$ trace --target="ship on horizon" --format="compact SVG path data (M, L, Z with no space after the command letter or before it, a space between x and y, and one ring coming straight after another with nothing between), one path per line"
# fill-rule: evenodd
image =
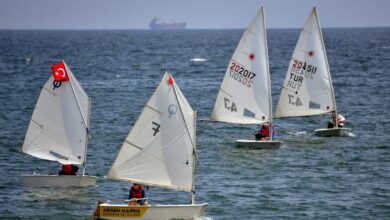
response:
M182 30L186 29L186 23L184 22L164 22L160 21L160 19L156 17L154 17L150 23L149 26L151 30Z

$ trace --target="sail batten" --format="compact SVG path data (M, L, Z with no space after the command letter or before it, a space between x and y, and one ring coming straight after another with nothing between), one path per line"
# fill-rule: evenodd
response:
M184 191L191 191L193 186L193 153L195 141L194 129L195 123L194 112L169 73L170 72L166 72L161 82L145 106L138 119L123 143L121 148L108 174L109 178L113 179L137 182L152 186L174 189Z
M87 129L89 125L89 106L90 108L89 98L80 85L68 66L63 62L69 77L69 81L63 81L58 85L54 85L54 79L52 75L43 87L32 115L23 145L22 152L26 153L38 158L48 160L57 161L63 164L84 164L86 156L86 147L88 140ZM72 89L72 83L74 84Z
M332 82L324 44L318 17L314 7L301 32L292 56L285 78L276 110L275 116L279 118L285 117L306 116L324 114L331 112L336 111L336 106L335 102Z
M214 121L239 124L259 124L272 119L272 113L270 99L270 85L269 83L268 56L264 16L263 8L262 7L246 29L231 58L228 66L216 100L211 118Z

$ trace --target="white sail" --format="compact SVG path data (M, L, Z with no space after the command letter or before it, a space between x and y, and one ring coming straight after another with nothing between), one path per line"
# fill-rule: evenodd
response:
M212 115L212 120L230 123L245 124L257 124L271 120L271 102L270 97L271 90L269 80L268 54L265 25L263 8L261 8L255 17L251 22L245 31L230 61L218 94Z
M35 157L48 160L57 161L63 164L84 164L86 155L86 148L88 140L89 114L90 103L89 98L78 82L68 66L63 62L69 77L69 81L63 81L60 86L53 86L54 79L52 75L42 89L31 119L29 125L22 149L22 151Z
M185 191L193 191L194 158L195 134L195 118L194 112L177 85L173 81L172 77L167 71L162 80L152 96L147 103L138 119L131 131L126 138L108 174L109 178L129 181L141 183L149 185L175 189Z
M290 62L277 107L275 117L283 117L304 116L322 114L329 112L335 111L335 103L332 83L321 30L317 15L316 8L314 8L307 20L298 40Z

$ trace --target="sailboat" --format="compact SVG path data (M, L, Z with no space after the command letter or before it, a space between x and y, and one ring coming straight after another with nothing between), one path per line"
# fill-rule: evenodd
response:
M231 58L228 66L216 100L211 119L213 121L223 122L237 124L262 124L266 122L270 123L269 127L272 131L272 109L271 88L268 57L267 41L263 6L257 14L245 31L240 41ZM271 131L270 140L262 140L248 139L236 140L236 145L245 147L268 148L279 148L283 142L278 140L273 140Z
M51 186L61 187L76 186L80 187L91 186L96 184L97 177L85 175L85 168L89 135L90 111L90 99L81 86L66 63L63 61L60 63L52 66L53 74L44 85L41 91L39 98L32 115L22 148L22 152L41 159L59 162L61 164L74 164L83 165L82 175L45 175L35 174L22 176L22 185L27 186L39 187L44 186Z
M331 113L337 116L337 110L335 96L328 62L319 20L317 14L316 7L313 7L312 11L305 24L297 43L291 59L281 92L280 98L277 106L275 116L279 118L286 117L308 116ZM352 129L341 127L336 124L334 128L321 128L314 131L316 135L323 136L347 136Z
M171 74L167 70L162 80L152 96L147 103L131 131L126 138L108 174L108 178L112 179L132 182L145 185L178 190L192 192L192 199L191 204L173 205L158 205L136 206L122 202L117 204L109 202L99 203L94 215L95 217L105 219L130 219L134 218L141 219L186 219L199 217L203 214L208 204L195 204L195 172L196 156L195 152L196 128L196 114L193 110L176 84Z

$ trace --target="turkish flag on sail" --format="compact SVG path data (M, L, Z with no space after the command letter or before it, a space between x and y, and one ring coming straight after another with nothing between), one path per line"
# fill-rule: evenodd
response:
M57 81L68 81L69 79L64 63L59 63L51 66L54 79Z

